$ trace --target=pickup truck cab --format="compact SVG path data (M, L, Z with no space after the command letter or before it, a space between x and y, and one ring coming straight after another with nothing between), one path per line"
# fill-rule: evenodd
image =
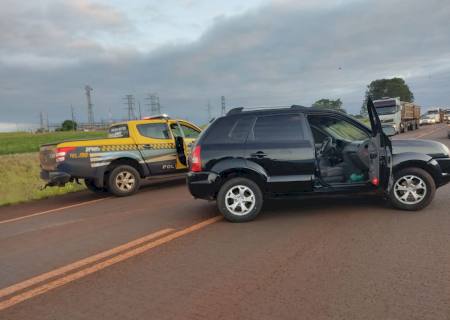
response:
M450 181L450 151L444 144L435 141L419 140L392 140L382 131L383 127L372 100L368 99L370 128L342 112L297 106L281 108L250 110L236 108L214 122L202 133L193 149L189 163L190 171L187 176L188 187L193 197L217 201L218 210L230 221L239 222L253 220L259 213L266 198L292 197L333 194L378 193L386 196L394 207L405 210L418 210L424 208L432 201L436 189Z
M114 124L109 129L107 138L103 139L80 140L40 146L41 178L47 182L46 186L62 186L71 181L83 179L88 189L95 192L103 192L107 191L117 196L126 196L135 193L139 188L141 179L150 177L179 174L187 171L187 163L188 151L202 130L192 123L182 120L171 119L165 115Z

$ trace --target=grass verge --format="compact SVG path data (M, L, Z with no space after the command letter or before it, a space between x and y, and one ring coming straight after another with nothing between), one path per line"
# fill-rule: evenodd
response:
M107 133L105 132L85 132L74 131L70 132L65 132L33 133L22 132L4 133L0 133L0 155L34 152L38 152L40 144L54 143L61 142L65 140L100 138L106 137Z
M53 196L81 190L85 188L84 185L79 185L75 183L70 183L63 187L53 187L40 190L40 187L45 183L39 178L40 171L38 153L23 153L25 154L3 155L0 156L0 206L3 205L13 204L26 201L45 198Z

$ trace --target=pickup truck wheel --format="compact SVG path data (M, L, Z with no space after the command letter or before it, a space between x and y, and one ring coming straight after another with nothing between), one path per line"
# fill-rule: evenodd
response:
M140 175L138 171L134 167L127 165L119 165L112 170L107 177L107 187L109 192L116 196L128 196L133 194L139 190L140 184Z
M430 174L424 170L419 168L412 167L403 169L394 174L394 183L389 195L390 200L393 206L399 209L413 211L421 210L430 204L435 195L436 187L434 180Z
M254 182L246 178L233 178L225 183L220 190L217 197L217 204L219 210L228 221L233 222L246 222L254 219L260 213L263 203L263 195L258 185Z
M107 190L104 188L100 188L96 186L95 181L96 180L90 179L84 179L84 182L88 190L89 190L95 193L100 194L104 194Z

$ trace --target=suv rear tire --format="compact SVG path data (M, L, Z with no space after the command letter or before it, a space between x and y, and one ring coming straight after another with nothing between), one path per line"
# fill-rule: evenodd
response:
M260 213L263 203L263 195L259 186L251 180L246 178L239 177L237 178L233 178L226 182L224 184L220 189L217 196L217 205L219 210L228 221L235 222L245 222L253 220Z
M108 191L112 194L119 197L128 196L133 194L139 190L140 184L140 175L138 171L134 167L127 165L119 165L112 170L108 175L106 181Z
M431 175L423 169L414 167L410 167L401 170L394 174L394 184L389 195L390 201L395 208L411 211L415 211L420 210L428 206L434 197L436 189L435 181Z

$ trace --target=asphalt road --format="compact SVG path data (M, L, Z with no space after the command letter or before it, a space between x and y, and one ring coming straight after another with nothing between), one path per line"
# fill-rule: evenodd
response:
M102 198L86 192L15 206L0 208L0 319L378 319L450 319L450 184L438 190L434 202L424 211L413 213L394 210L380 197L331 197L290 201L270 201L256 221L243 224L231 224L218 217L214 203L191 199L183 181L150 183L135 196L126 198ZM445 125L427 127L395 137L434 139L450 145Z

